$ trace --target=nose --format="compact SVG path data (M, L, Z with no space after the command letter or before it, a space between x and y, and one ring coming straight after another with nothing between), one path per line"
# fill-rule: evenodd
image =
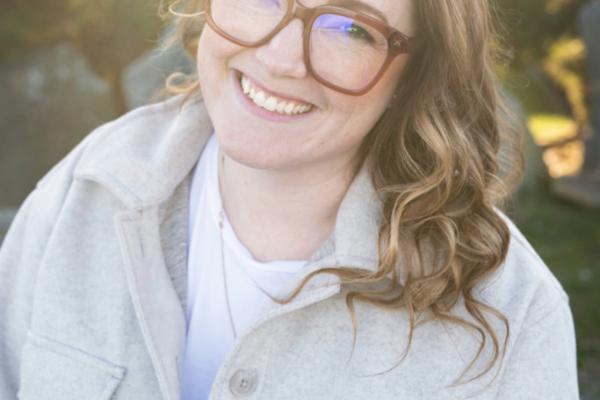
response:
M307 69L304 62L303 41L303 22L299 19L294 19L274 36L270 41L256 50L256 56L259 61L265 65L274 76L287 76L297 78L305 77L307 73Z

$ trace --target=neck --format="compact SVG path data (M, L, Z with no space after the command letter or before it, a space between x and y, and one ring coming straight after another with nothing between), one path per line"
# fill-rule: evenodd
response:
M332 161L328 159L327 165L318 165L290 170L275 170L255 169L239 163L223 154L220 175L223 206L229 220L238 238L250 252L256 260L266 262L276 260L307 260L333 232L337 211L354 175L354 164L347 160Z

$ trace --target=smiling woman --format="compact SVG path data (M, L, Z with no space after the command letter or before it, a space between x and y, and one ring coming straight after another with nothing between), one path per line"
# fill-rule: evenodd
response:
M186 87L169 86L184 95L137 110L96 130L38 184L19 212L0 252L0 361L0 397L30 399L70 398L125 399L451 399L474 398L578 399L573 321L565 291L502 209L522 174L520 142L498 95L492 64L494 50L491 9L486 0L372 0L333 2L318 0L191 0L167 5L179 27L179 38L197 61L197 73Z

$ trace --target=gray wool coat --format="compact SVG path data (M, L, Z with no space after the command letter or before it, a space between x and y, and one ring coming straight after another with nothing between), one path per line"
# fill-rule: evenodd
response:
M44 177L22 205L0 249L0 399L47 400L115 399L174 400L180 396L179 362L186 336L185 308L189 177L213 128L201 99L182 104L180 97L139 109L92 132ZM478 350L479 338L472 332L448 322L432 321L417 328L409 353L395 369L407 340L407 315L404 309L386 310L364 303L357 303L357 343L351 358L352 324L344 301L348 288L332 274L316 278L293 302L267 311L235 343L220 369L212 387L211 400L241 399L282 400L319 399L544 399L569 400L578 398L574 326L567 295L550 271L510 220L498 210L510 227L511 239L508 256L500 270L476 288L477 298L500 310L511 322L506 358L482 378L457 386L451 386ZM312 257L306 272L325 266L348 266L374 271L377 264L376 240L382 212L367 171L363 168L353 183L339 208L334 233ZM482 354L466 378L472 377L484 367L492 350L488 337ZM492 325L503 341L503 325L491 316ZM470 320L461 302L453 311Z

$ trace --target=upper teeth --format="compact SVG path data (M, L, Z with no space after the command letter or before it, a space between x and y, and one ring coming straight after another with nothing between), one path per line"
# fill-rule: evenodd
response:
M291 115L299 114L307 112L312 109L312 105L308 104L302 104L291 101L280 99L261 90L254 87L248 79L244 76L241 77L241 85L244 93L256 104L260 107L276 113Z

